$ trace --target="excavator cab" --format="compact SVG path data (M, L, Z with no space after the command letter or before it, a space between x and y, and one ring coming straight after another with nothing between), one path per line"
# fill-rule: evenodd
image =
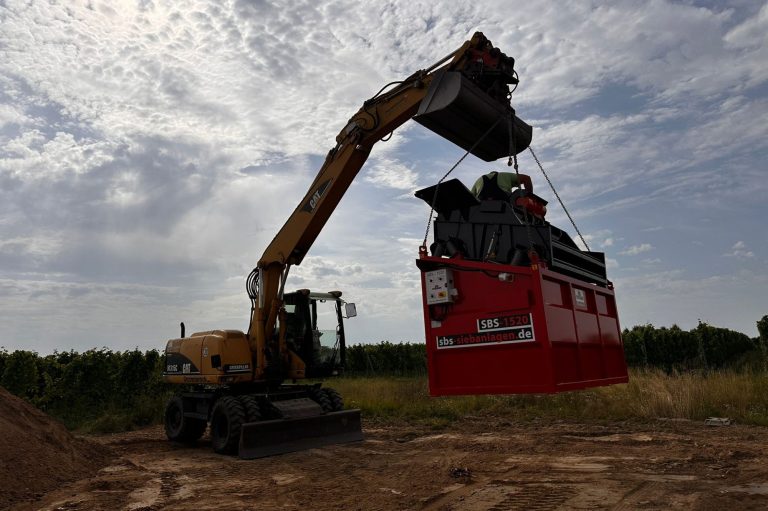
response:
M301 290L284 295L284 306L286 313L286 340L288 347L300 357L306 365L305 373L307 378L321 378L340 375L343 371L345 363L345 342L344 319L356 316L355 303L348 303L341 299L341 292L335 291L324 293Z

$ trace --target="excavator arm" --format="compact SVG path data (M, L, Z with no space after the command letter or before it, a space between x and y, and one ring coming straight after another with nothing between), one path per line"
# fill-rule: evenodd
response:
M457 50L427 69L415 73L385 92L381 92L366 102L336 137L337 144L328 154L324 163L306 194L262 255L255 271L257 284L248 335L254 359L256 380L268 377L265 371L277 361L284 377L299 378L304 376L304 362L286 346L282 295L290 266L300 264L355 177L366 161L374 144L413 117L428 128L485 160L490 161L524 150L531 141L531 127L516 117L509 101L509 84L517 85L513 59L501 53L479 32ZM275 340L275 328L279 320L280 329Z

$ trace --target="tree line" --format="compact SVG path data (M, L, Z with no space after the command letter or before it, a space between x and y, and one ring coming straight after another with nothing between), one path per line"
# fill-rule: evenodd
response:
M766 349L768 342L768 315L758 321L759 337L751 338L742 333L724 328L720 328L701 322L693 329L686 331L677 326L657 328L652 325L635 326L630 330L624 330L622 336L627 364L634 367L645 367L662 369L667 372L676 371L718 369L729 367L739 368L751 364L752 367L765 369L765 364L768 360Z
M123 352L114 352L105 348L90 350L80 353L71 351L42 356L32 351L20 350L9 352L0 349L0 385L12 393L27 400L50 415L54 416L71 429L85 427L98 431L116 431L157 422L169 391L161 376L163 357L156 349L144 352L137 349Z
M154 350L143 352L138 349L120 352L104 348L80 353L72 351L43 355L24 350L9 352L0 348L0 386L32 403L72 428L84 427L98 431L114 431L160 421L164 401L174 390L162 381L163 357L161 352ZM623 332L626 361L632 367L660 368L667 372L749 366L764 371L768 370L768 314L757 322L759 337L752 339L742 333L701 323L697 327L686 331L676 326L657 328L652 325L636 326ZM394 343L385 341L377 344L358 344L349 346L346 353L347 375L353 377L376 376L422 376L427 373L426 346L422 343Z

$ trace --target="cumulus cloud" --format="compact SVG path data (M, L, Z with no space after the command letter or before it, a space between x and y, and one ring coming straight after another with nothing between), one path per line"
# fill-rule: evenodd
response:
M748 249L747 245L742 241L737 241L731 248L729 252L723 254L724 256L731 257L748 259L754 257L754 252Z
M184 1L169 3L106 4L98 2L36 3L6 1L0 9L0 276L5 283L0 294L0 338L9 346L89 347L101 341L80 322L84 309L102 326L115 325L115 346L154 347L168 317L196 317L205 327L240 326L248 312L241 281L296 205L349 117L385 83L403 78L443 57L479 28L516 60L522 84L512 97L520 115L535 126L534 144L552 180L592 248L611 249L625 239L647 239L618 253L632 256L655 248L661 259L705 257L699 251L678 249L666 236L689 242L717 229L742 229L751 246L733 246L727 254L757 262L768 246L748 233L762 229L755 219L764 217L765 167L768 69L765 65L767 6L706 7L655 0L638 3L515 3L515 21L510 23L508 2L372 2L292 0L286 3ZM414 189L434 183L464 152L414 124L396 132L388 145L379 143L302 266L292 273L303 285L344 286L345 295L357 293L370 321L349 328L368 340L380 331L392 331L404 339L418 339L421 318L418 275L412 263L427 223L425 205L410 196ZM520 157L521 169L533 175L538 193L550 201L550 221L563 228L570 226L527 152ZM468 184L492 166L470 157L454 174ZM41 307L58 311L56 327L34 319ZM610 270L622 278L635 270L608 259ZM129 310L118 307L127 285L135 292ZM704 228L697 223L705 211L715 219Z
M414 191L418 186L418 175L416 172L400 162L385 158L374 163L366 173L365 180L377 186L388 187L405 191Z
M633 245L620 252L619 251L619 255L623 255L632 256L647 252L653 249L652 245L648 243L641 243L643 244Z

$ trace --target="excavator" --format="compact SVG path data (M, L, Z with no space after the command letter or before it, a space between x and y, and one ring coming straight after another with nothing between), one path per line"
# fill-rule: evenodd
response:
M166 342L164 380L185 389L170 398L165 411L165 431L170 441L193 442L201 437L210 423L211 444L217 453L234 454L250 459L336 443L362 440L360 410L345 410L342 397L334 390L315 383L297 383L302 380L332 377L342 373L345 360L344 319L356 316L355 304L344 302L339 291L317 292L304 289L286 293L286 284L291 267L300 264L376 144L411 118L486 162L516 155L530 145L533 129L516 116L509 99L518 82L514 59L497 48L479 31L463 45L434 64L399 81L389 83L361 106L342 129L308 191L273 239L247 279L247 290L252 303L248 331L218 330L195 333L186 338L182 323L181 337ZM446 223L450 208L439 205L441 223ZM438 253L427 270L433 271L442 262ZM443 247L449 241L447 231L442 227Z

